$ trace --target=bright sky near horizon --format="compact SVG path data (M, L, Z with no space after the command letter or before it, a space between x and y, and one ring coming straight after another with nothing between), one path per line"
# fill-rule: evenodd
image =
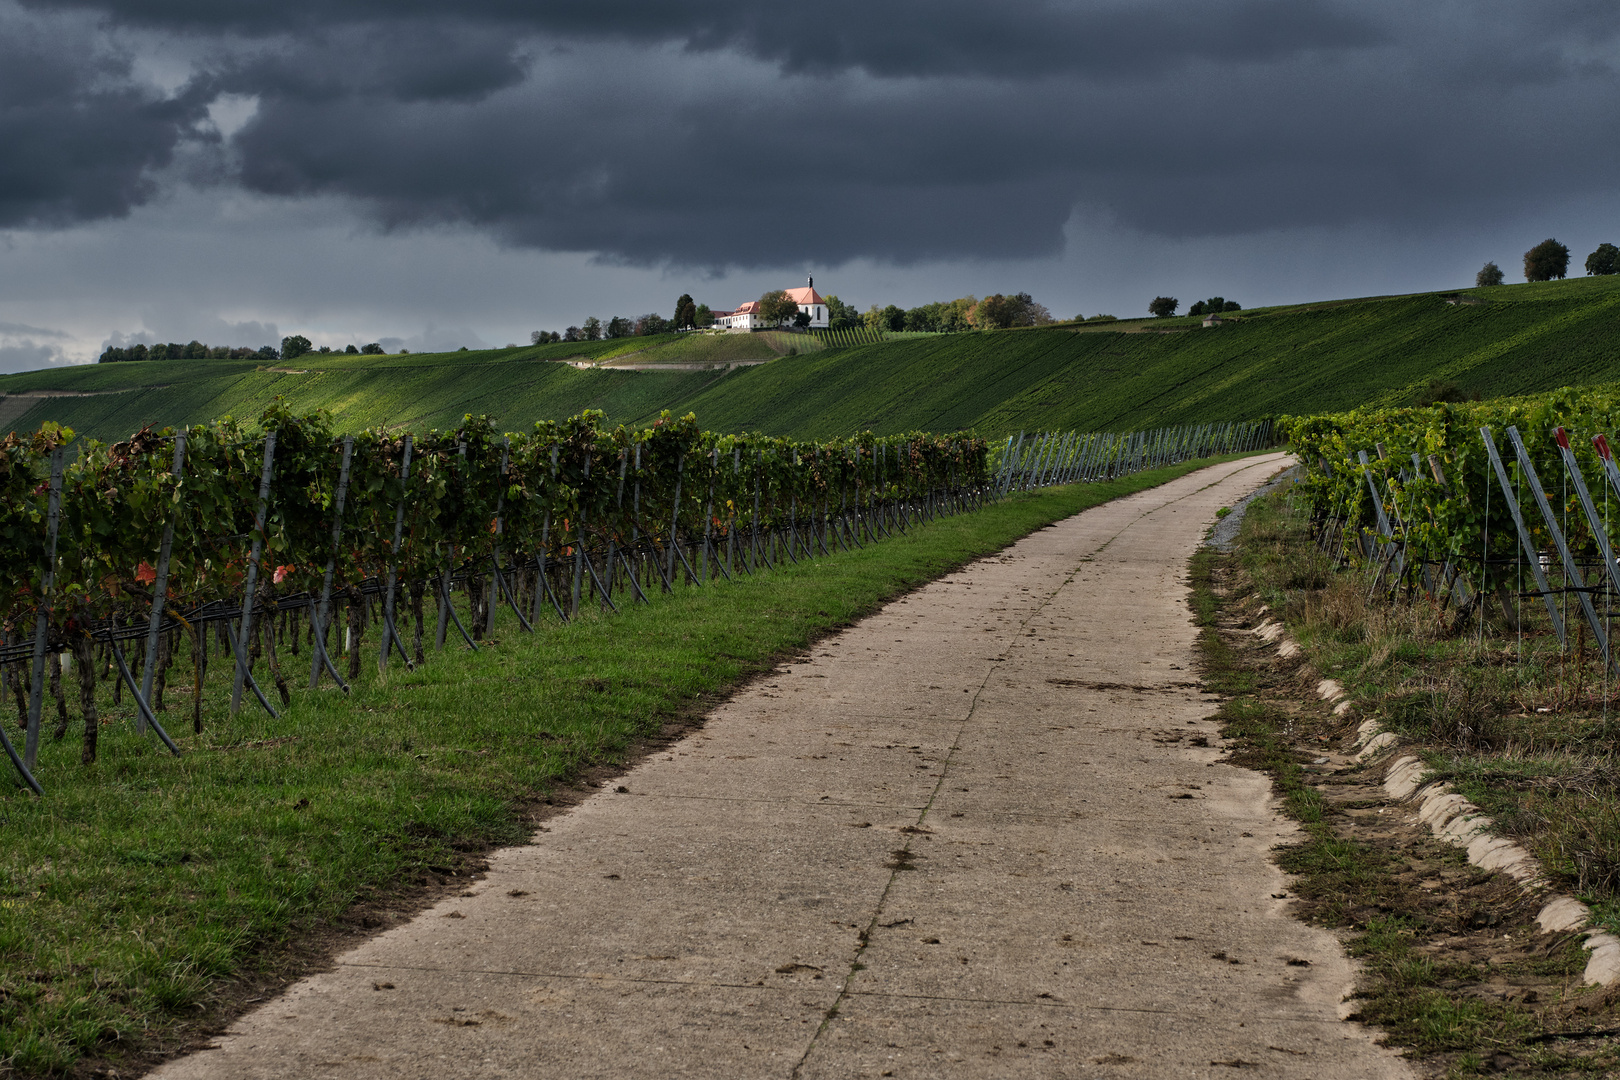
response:
M790 6L733 0L275 0L0 0L0 372L91 360L107 343L185 341L258 346L295 332L336 347L373 341L416 349L508 344L594 316L670 313L681 292L724 309L815 273L817 288L861 307L1027 290L1056 314L1140 315L1161 292L1188 302L1217 294L1251 305L1468 285L1488 258L1518 281L1522 252L1550 235L1570 245L1574 273L1598 242L1620 241L1620 20L1603 0L1202 0L838 0Z

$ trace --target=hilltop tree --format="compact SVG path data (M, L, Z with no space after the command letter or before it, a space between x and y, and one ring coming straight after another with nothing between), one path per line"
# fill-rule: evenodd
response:
M1220 314L1226 312L1241 311L1241 305L1234 301L1227 300L1223 297L1216 296L1195 303L1188 309L1187 316L1194 316Z
M1535 282L1566 278L1570 256L1568 248L1554 239L1549 238L1526 252L1524 256L1524 275L1527 281Z
M1585 264L1586 272L1590 275L1599 276L1620 273L1620 249L1613 244L1605 242L1599 245L1597 249L1588 256Z
M626 317L614 316L608 322L605 331L605 338L614 339L632 336L635 330L634 322Z
M384 350L380 343L373 342L362 346L360 352L365 355L380 355L384 354Z
M308 338L302 335L290 335L283 338L281 344L281 358L289 360L309 353L312 349L312 343Z
M773 290L762 295L758 300L761 318L769 325L781 326L791 321L798 314L798 305L782 290Z
M905 323L905 312L896 305L890 304L883 308L872 305L861 319L867 328L878 332L897 331L903 330Z
M1016 297L1009 297L999 293L990 295L981 300L974 313L973 320L980 329L1000 329L1012 326L1020 311L1020 305Z
M596 341L602 337L602 323L596 316L588 317L579 329L580 336L576 340Z
M694 325L699 328L708 328L713 326L716 318L707 304L698 304L695 309L694 316Z
M673 329L680 330L692 329L696 326L697 306L690 294L683 294L677 299L673 321Z
M973 326L969 316L979 302L975 296L970 295L942 304L938 329L943 332L959 332L968 330Z
M861 316L858 310L852 305L845 303L837 295L829 295L824 298L828 309L829 323L829 329L834 330L853 329L861 324Z
M904 314L904 330L911 332L940 332L943 314L946 304L939 302L935 302L908 309Z
M1148 309L1151 316L1159 318L1166 318L1174 316L1179 305L1179 301L1174 297L1158 296L1151 301Z
M1498 265L1492 261L1487 261L1476 276L1476 287L1492 287L1502 285L1506 276Z
M1030 293L1020 292L1013 297L1019 306L1013 325L1020 326L1037 326L1048 325L1056 321L1047 307L1034 300Z

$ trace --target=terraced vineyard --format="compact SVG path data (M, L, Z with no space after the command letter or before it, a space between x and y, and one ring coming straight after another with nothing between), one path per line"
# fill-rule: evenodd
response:
M96 396L0 400L0 430L30 430L51 419L97 437L116 437L147 424L189 424L227 413L255 416L278 394L296 411L329 408L344 431L385 424L449 427L466 413L490 413L513 429L595 408L626 424L649 421L663 409L694 411L721 430L755 430L794 438L972 428L992 438L1026 429L1127 430L1198 422L1340 411L1364 405L1407 406L1428 395L1495 397L1620 380L1620 281L1608 277L1469 290L1465 304L1439 293L1345 301L1250 311L1215 329L1186 318L900 338L862 344L864 335L824 336L828 349L733 371L578 370L555 359L696 358L698 352L743 348L725 339L636 338L468 353L377 357L311 356L272 366L248 361L185 361L113 364L0 377L0 392L53 391Z

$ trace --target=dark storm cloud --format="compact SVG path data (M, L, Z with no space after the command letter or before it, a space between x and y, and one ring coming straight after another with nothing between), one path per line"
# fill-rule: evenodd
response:
M904 2L837 0L816 4L471 0L451 8L422 0L300 0L222 4L197 0L76 0L100 68L66 61L84 46L0 46L41 71L26 84L0 84L40 120L18 136L46 168L0 175L0 220L66 220L118 214L149 191L153 174L182 144L219 149L213 167L189 174L278 196L340 196L383 227L473 226L514 245L595 253L610 261L726 267L853 259L1017 258L1054 253L1077 205L1154 234L1185 236L1368 222L1396 228L1495 214L1529 200L1554 201L1611 189L1620 154L1615 22L1609 4L1482 0L1413 4L1327 0ZM188 81L168 97L140 87L131 73L128 41L144 35L188 56ZM255 102L254 116L228 142L197 128L198 104L224 92Z
M813 4L762 4L754 0L558 0L541 4L520 0L472 0L454 6L455 21L595 41L678 42L698 51L734 50L796 70L833 71L857 67L882 75L990 75L1020 78L1060 71L1093 70L1149 72L1192 58L1258 60L1310 49L1368 45L1384 40L1384 32L1349 6L1327 0L1228 0L1094 3L1009 0L991 6L979 0L908 0L879 4L858 0L829 0ZM223 4L200 0L70 0L73 5L135 24L185 32L263 35L320 33L334 25L386 25L403 20L443 21L447 8L437 0L271 0Z
M229 59L212 70L213 84L292 101L326 101L358 95L400 101L475 101L523 80L528 68L527 58L506 28L440 19L399 20L377 25L338 24L310 37L276 42L275 48L255 50L242 59Z
M69 20L31 18L0 9L0 185L0 226L57 225L84 219L120 216L152 193L149 170L168 163L183 127L201 115L199 103L159 96L133 82L129 56L110 49L92 28Z

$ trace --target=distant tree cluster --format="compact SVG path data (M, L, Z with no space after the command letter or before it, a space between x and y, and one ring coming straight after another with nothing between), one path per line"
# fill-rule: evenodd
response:
M1195 302L1186 313L1190 316L1196 316L1241 311L1241 306L1238 302L1227 300L1222 297L1216 296L1207 300Z
M1187 311L1187 316L1199 316L1241 311L1243 307L1237 302L1217 296L1195 302ZM1157 296L1151 300L1148 309L1150 315L1157 318L1169 318L1175 315L1179 307L1179 299L1167 296ZM1111 317L1097 316L1099 320L1111 319Z
M1569 269L1570 251L1568 247L1553 238L1548 238L1524 253L1523 264L1525 280L1531 282L1540 282L1566 278ZM1585 270L1588 275L1597 276L1620 274L1620 247L1605 241L1586 257ZM1503 284L1505 275L1495 262L1486 262L1476 276L1476 287L1491 287Z
M360 347L350 344L340 350L329 346L314 347L308 338L302 335L290 335L283 338L280 353L280 359L288 360L307 355L329 355L333 354L356 355L382 355L385 351L379 343L370 343Z
M905 310L891 304L880 309L874 303L862 317L861 324L870 329L882 332L887 331L905 331Z
M713 327L715 318L708 304L697 304L691 295L683 293L676 301L672 318L666 318L655 312L635 317L615 316L605 322L594 316L588 318L579 326L570 326L560 333L553 331L532 331L529 342L535 345L557 342L579 342L652 335Z
M1012 295L993 294L984 298L966 312L966 317L970 324L979 329L1002 329L1015 327L1047 325L1056 322L1049 310L1026 292L1020 292Z
M844 302L835 294L824 297L828 310L829 330L849 330L863 325L863 317L855 306Z
M137 344L126 347L107 347L98 359L99 363L131 361L186 359L278 359L281 355L272 345L258 348L242 347L208 346L194 340L186 344L160 343L151 345Z
M605 324L595 316L587 318L582 325L569 327L559 335L554 332L534 332L531 336L531 343L540 344L549 341L580 342L656 335L670 332L676 328L673 322L656 313L650 313L636 317L613 316Z
M934 302L907 309L891 304L880 308L874 304L862 315L856 315L853 308L832 297L828 297L830 328L835 330L862 326L877 331L904 332L951 333L977 329L999 329L1020 326L1046 325L1056 321L1048 309L1025 291L1014 294L993 294L982 299L970 295L952 300Z

